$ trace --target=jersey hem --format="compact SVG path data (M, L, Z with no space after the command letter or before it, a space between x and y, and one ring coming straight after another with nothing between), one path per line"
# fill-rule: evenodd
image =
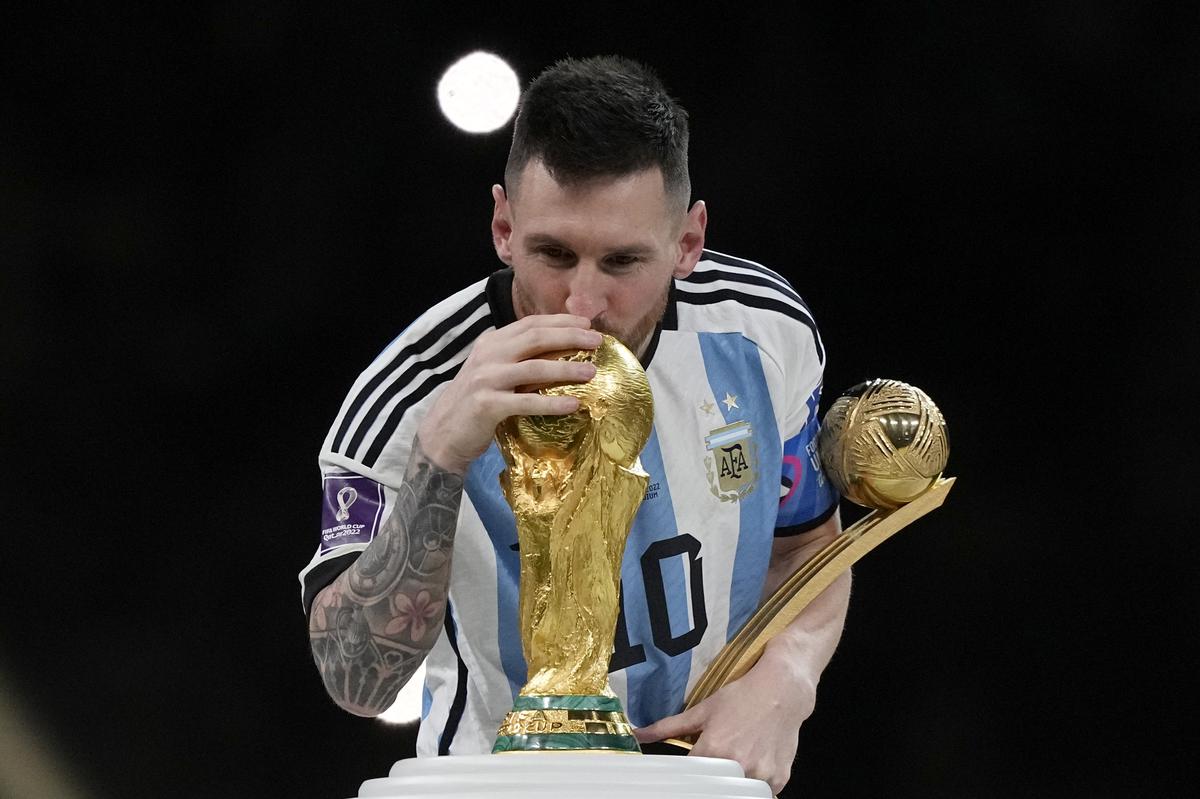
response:
M366 547L364 544L362 547L349 552L342 552L325 558L313 564L300 575L302 586L302 597L303 609L306 616L311 614L311 606L318 594L356 561Z
M835 501L828 509L818 516L811 520L800 524L775 528L774 537L778 538L794 536L809 531L818 527L830 519L837 510L839 506L839 502Z

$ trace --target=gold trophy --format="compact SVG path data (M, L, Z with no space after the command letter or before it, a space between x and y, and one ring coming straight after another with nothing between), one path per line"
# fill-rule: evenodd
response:
M599 348L563 354L562 359L593 362L598 370L590 382L542 388L543 393L579 397L580 409L572 415L509 417L497 427L496 439L507 466L499 480L516 519L521 565L519 612L522 643L528 666L528 680L499 730L493 752L556 750L604 750L635 753L641 752L625 714L607 679L619 607L619 581L625 543L648 481L638 458L651 433L653 402L647 377L634 354L607 334Z
M919 389L895 380L874 380L854 386L836 400L824 418L817 444L824 470L838 492L855 503L874 510L838 536L785 581L720 652L686 697L685 708L690 708L745 673L756 663L768 641L790 624L810 602L865 554L918 518L941 506L956 478L940 477L948 458L948 439L943 415L929 397ZM667 743L690 749L691 740L667 739Z

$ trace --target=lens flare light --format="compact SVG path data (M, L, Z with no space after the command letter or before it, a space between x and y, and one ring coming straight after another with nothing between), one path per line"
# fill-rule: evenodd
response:
M401 690L396 700L390 708L378 716L379 721L397 724L404 724L420 718L422 709L422 697L425 678L425 666L423 662L414 674Z
M471 133L487 133L503 127L513 115L519 99L519 82L515 71L502 59L491 53L476 51L462 58L449 67L443 75L437 87L438 102L443 113L458 128Z

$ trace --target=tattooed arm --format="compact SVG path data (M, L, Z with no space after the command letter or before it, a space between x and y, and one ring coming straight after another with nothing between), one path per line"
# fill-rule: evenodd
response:
M424 453L419 437L414 439L412 452L394 509L379 534L347 570L315 597L309 620L310 642L313 656L328 693L344 709L359 716L375 716L386 710L432 648L441 631L446 605L453 543L463 484L462 476L441 468Z
M314 658L328 692L341 707L356 715L375 716L387 709L439 637L446 607L452 547L465 473L471 461L487 450L499 422L510 415L575 413L578 399L518 390L523 386L589 381L595 374L594 365L537 357L566 349L593 348L602 342L587 318L566 315L532 316L480 336L464 364L421 421L395 508L383 528L354 564L316 596L310 616L310 640Z

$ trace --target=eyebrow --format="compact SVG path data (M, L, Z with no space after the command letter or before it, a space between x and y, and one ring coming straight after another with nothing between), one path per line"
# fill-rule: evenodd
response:
M549 234L534 233L525 237L524 243L527 249L531 249L546 245L558 247L567 250L574 249ZM609 252L633 255L647 255L653 253L653 247L640 243L630 243L625 245L609 248Z

